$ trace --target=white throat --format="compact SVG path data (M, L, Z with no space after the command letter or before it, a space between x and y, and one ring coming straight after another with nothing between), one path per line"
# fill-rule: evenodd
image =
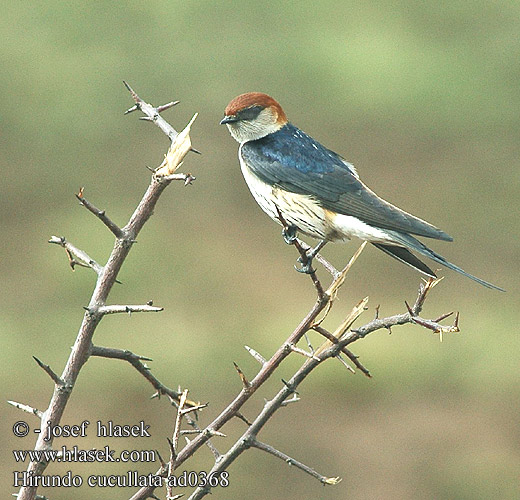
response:
M284 124L278 123L271 109L267 108L262 110L256 118L252 120L243 120L226 124L230 133L235 140L241 144L259 139L273 133L282 128Z

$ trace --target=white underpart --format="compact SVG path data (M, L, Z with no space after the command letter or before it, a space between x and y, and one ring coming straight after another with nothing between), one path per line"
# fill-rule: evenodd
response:
M335 214L332 223L338 232L348 235L348 238L352 237L356 237L362 240L373 242L378 242L383 243L394 242L391 236L383 230L365 223L356 217L339 214Z
M262 209L274 220L280 224L276 207L279 209L287 223L294 225L302 232L313 237L333 241L346 241L353 237L368 241L381 242L392 242L391 236L384 231L369 225L355 217L334 213L320 206L318 202L311 196L292 193L267 184L254 175L244 162L241 153L241 145L239 151L239 159L243 176L253 196Z

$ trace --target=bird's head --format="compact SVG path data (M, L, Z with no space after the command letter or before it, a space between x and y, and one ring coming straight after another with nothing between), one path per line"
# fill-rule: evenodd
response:
M287 118L279 103L271 97L266 94L257 92L251 92L240 95L232 100L225 109L225 115L219 124L226 124L233 138L240 143L256 140L275 132L284 126L287 122Z

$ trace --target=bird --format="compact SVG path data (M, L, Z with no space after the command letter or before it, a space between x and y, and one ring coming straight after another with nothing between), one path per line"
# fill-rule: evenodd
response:
M355 167L338 154L324 146L288 121L286 114L279 103L267 94L259 92L247 92L232 99L226 108L220 124L225 124L231 135L239 144L239 161L242 173L251 193L264 212L284 227L282 233L287 243L293 243L298 232L319 240L318 244L307 253L307 259L298 270L305 273L313 273L312 260L327 242L345 242L354 237L369 242L385 253L431 278L436 278L434 271L417 257L414 252L463 275L486 287L503 291L503 289L468 273L458 266L450 262L418 240L416 236L448 241L454 238L433 225L389 203L377 195L362 182Z

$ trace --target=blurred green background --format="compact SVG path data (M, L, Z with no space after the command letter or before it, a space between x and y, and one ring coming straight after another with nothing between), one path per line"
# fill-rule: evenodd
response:
M203 156L189 155L182 168L198 177L193 186L173 185L165 192L119 275L124 284L114 288L110 303L143 303L150 299L166 308L162 314L107 317L96 331L95 344L128 349L153 358L153 371L166 385L188 387L192 398L211 403L199 418L207 424L241 388L232 362L236 361L251 379L259 368L242 346L247 343L268 358L311 308L315 296L309 279L293 271L296 252L281 241L280 230L256 205L243 182L236 157L237 145L218 123L230 98L247 91L265 91L280 101L292 122L355 164L365 182L380 195L454 235L455 243L434 242L431 246L466 269L507 289L507 294L490 291L450 271L428 299L423 316L432 318L451 310L460 310L462 333L443 339L413 325L375 333L354 347L375 378L349 374L337 361L317 370L300 388L301 401L280 411L258 437L329 476L342 476L340 485L324 488L316 480L257 450L246 452L230 469L231 487L214 493L214 498L357 499L519 499L520 454L518 333L519 203L520 6L519 2L307 1L289 2L155 1L141 2L4 2L0 22L2 75L0 214L2 220L0 358L2 385L2 490L7 499L15 468L11 450L32 448L34 437L14 438L10 427L20 418L36 426L36 420L6 405L9 398L45 409L52 391L50 380L30 357L35 354L61 374L95 282L93 272L80 268L71 273L64 251L46 243L51 235L62 235L103 263L112 248L112 236L72 195L84 185L86 197L123 226L149 183L147 166L158 166L169 143L157 128L122 113L133 104L121 81L125 79L146 99L157 105L178 98L182 103L164 116L179 129L198 111L191 139ZM149 424L153 438L107 441L94 437L56 441L56 445L160 450L166 457L174 416L166 401L148 400L153 389L124 362L92 359L83 369L62 422L76 425L84 419ZM369 247L352 270L326 325L333 329L357 301L368 294L371 308L362 319L369 322L378 303L384 316L404 311L404 300L413 301L420 278L418 274ZM106 474L155 471L157 464L95 465L50 466L46 473ZM52 499L127 499L135 490L40 490ZM303 361L294 354L259 394L269 399ZM343 266L358 245L328 246L323 253L337 266ZM215 442L225 452L245 424L233 421L223 429L229 436ZM188 470L208 470L212 456L205 448L186 464ZM260 398L243 409L251 419L263 403Z

